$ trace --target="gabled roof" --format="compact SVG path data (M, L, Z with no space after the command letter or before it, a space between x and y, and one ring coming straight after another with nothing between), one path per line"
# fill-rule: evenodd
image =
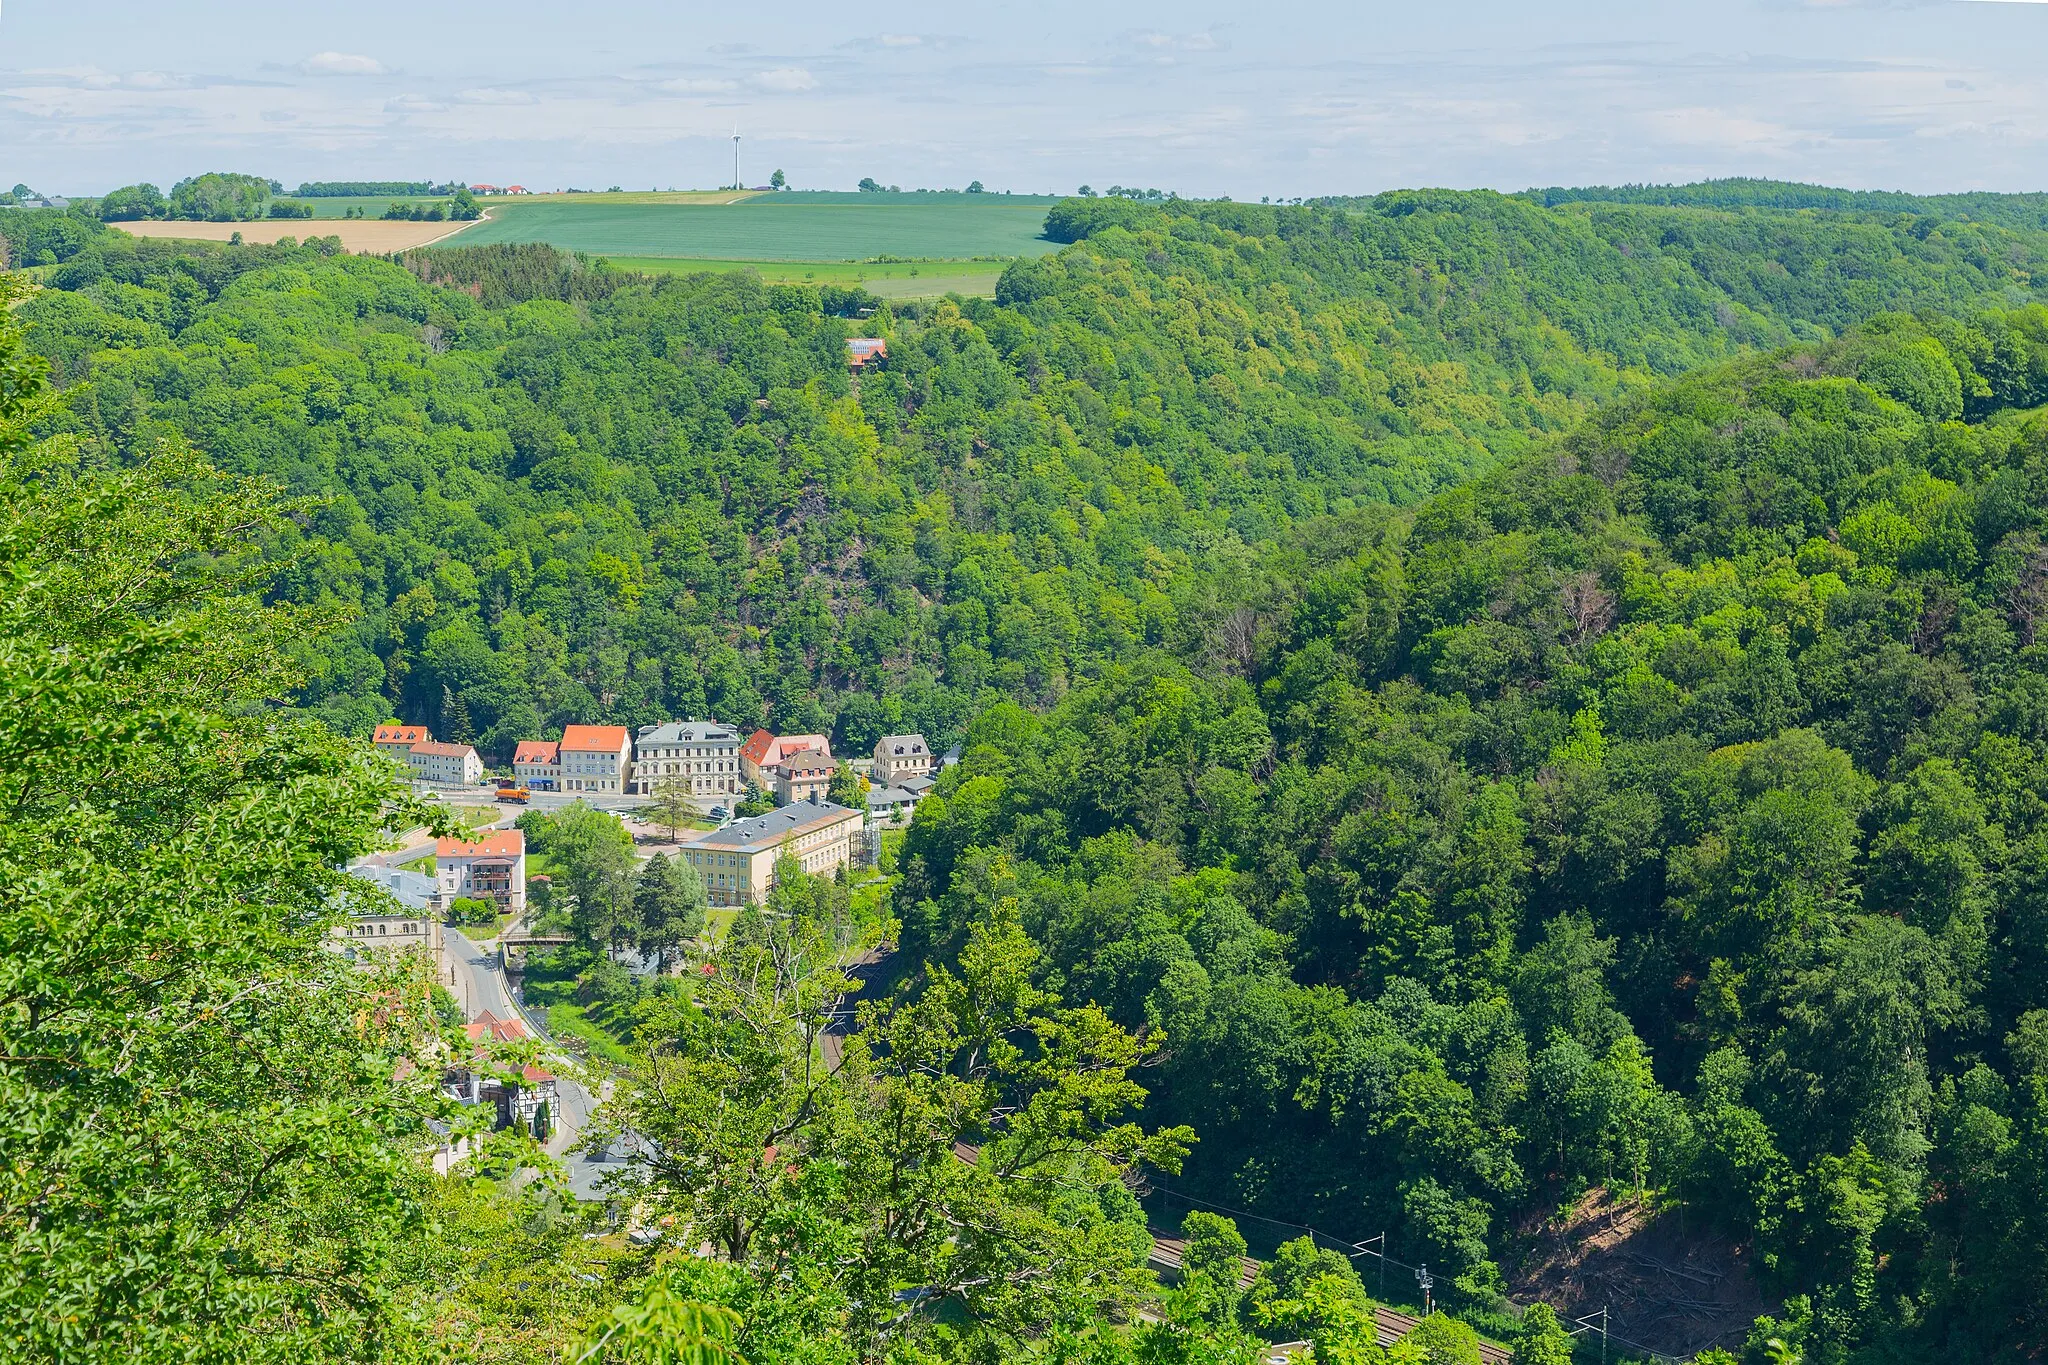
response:
M828 754L816 749L805 749L786 756L777 766L777 770L792 777L822 773L828 774L836 772L838 764Z
M476 753L472 746L430 741L426 741L412 745L409 753L429 757L459 758L465 756L472 756Z
M659 725L642 727L636 732L636 744L643 746L707 741L712 742L737 741L738 733L735 728L716 721L691 719L664 723Z
M732 823L697 840L692 846L743 850L775 846L786 836L859 814L847 808L830 802L797 801L762 815Z
M486 1039L497 1041L513 1041L529 1036L524 1024L520 1019L500 1019L487 1010L480 1013L478 1018L465 1025L465 1034L472 1041L480 1042Z
M516 857L524 853L525 837L523 831L515 829L488 831L481 840L473 843L454 838L439 838L436 842L436 858L467 857Z
M533 740L519 742L515 751L514 764L557 764L559 760L559 752L560 746L558 741Z
M378 725L373 736L373 744L381 745L394 744L411 745L432 740L428 727L409 725Z
M781 764L790 756L808 750L815 750L829 758L829 738L823 735L796 735L776 736L764 730L756 730L748 739L741 753L758 768L771 769Z
M629 747L630 737L627 727L602 725L568 725L564 730L559 747L561 751L617 753Z
M878 741L876 753L880 754L885 751L892 755L921 754L928 751L925 739L921 734L887 735Z

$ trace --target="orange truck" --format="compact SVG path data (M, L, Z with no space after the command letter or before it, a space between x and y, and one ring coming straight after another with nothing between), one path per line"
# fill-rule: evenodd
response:
M529 801L530 791L524 784L513 778L499 778L496 782L496 800L500 802L525 804Z

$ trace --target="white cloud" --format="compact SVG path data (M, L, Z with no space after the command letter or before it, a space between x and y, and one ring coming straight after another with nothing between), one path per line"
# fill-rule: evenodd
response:
M325 51L309 57L300 64L300 69L308 74L331 75L380 75L388 73L388 68L370 56L332 51Z
M661 83L661 89L680 94L707 94L726 93L737 89L737 82L729 79L715 78L676 78Z
M436 112L445 110L448 106L443 103L415 94L404 94L387 101L383 107L387 112L400 113L415 113Z
M1223 50L1225 43L1212 31L1189 34L1174 34L1153 30L1130 30L1121 36L1129 45L1161 51L1210 52Z
M537 103L537 97L530 92L498 88L473 88L461 92L457 99L462 103L473 105L504 106L523 106Z
M754 85L764 90L776 92L792 92L809 90L816 87L817 82L812 73L802 67L783 67L757 73L753 78Z
M920 35L910 34L894 34L886 33L879 36L879 42L886 47L911 47L921 45L924 40Z

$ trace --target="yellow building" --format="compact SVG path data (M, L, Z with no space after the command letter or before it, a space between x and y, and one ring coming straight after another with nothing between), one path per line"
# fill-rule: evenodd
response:
M734 823L683 846L679 855L701 873L711 905L726 906L764 902L773 884L778 860L789 856L809 875L829 875L852 862L861 849L862 813L822 800L808 800L789 804L767 814Z

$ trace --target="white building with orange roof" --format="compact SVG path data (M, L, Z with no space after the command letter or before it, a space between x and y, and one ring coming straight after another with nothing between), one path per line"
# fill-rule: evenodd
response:
M433 740L430 731L424 726L397 724L385 724L377 726L373 736L373 745L380 751L404 761L406 755L414 745Z
M571 725L565 727L559 746L562 790L566 792L619 796L629 792L632 746L632 737L626 726Z
M415 779L437 785L475 785L482 777L481 760L473 747L433 741L424 741L412 745L405 757Z
M513 763L515 778L532 790L554 791L560 789L561 776L560 745L558 741L533 740L519 742L515 751Z
M459 897L493 901L501 912L521 913L525 910L526 860L524 832L516 829L490 831L475 843L453 838L438 838L435 851L437 896L442 909Z

